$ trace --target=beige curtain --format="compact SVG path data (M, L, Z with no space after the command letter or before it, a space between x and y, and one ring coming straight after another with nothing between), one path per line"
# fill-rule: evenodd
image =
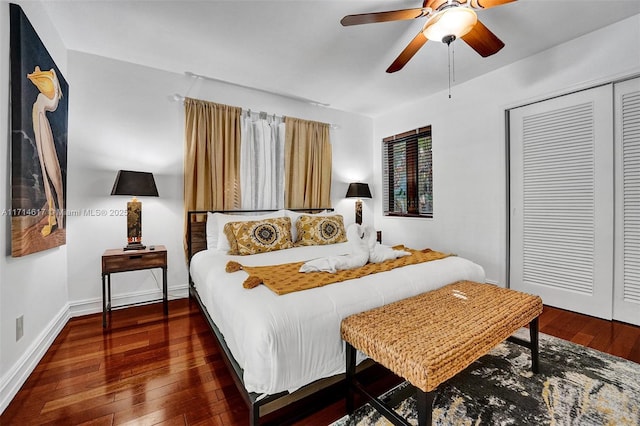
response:
M185 98L185 152L184 175L184 203L185 213L191 210L224 210L239 209L241 197L239 180L240 148L240 122L241 108L189 98ZM186 246L187 229L185 220L185 250Z
M286 117L285 122L286 127L285 136L285 207L290 208L320 208L331 207L330 195L331 191L332 155L328 124L294 118Z

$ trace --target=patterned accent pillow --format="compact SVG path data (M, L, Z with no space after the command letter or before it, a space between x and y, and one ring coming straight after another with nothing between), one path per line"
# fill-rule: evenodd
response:
M229 242L230 248L227 254L232 254L247 255L279 250L293 247L290 230L291 226L290 218L286 217L277 218L254 221L230 222L226 223L224 227L224 232Z
M323 245L338 243L347 241L346 233L342 215L322 216L317 216L301 215L296 222L296 224L298 238L295 245L300 246Z
M208 214L207 225L207 248L212 249L218 248L216 249L227 252L230 248L224 231L224 225L229 222L253 221L262 220L285 216L284 209L263 214L255 215L233 214L211 213Z
M307 213L298 211L288 210L284 210L285 216L290 217L292 224L291 232L292 236L292 240L294 243L298 240L296 224L298 218L303 215L314 216L328 216L335 215L334 211L329 211L325 210L321 212L315 213Z

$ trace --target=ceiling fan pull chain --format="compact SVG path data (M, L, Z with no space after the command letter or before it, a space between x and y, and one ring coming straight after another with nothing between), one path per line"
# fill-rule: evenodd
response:
M447 42L448 50L448 96L450 100L451 98L451 93L452 73L452 49L451 42Z
M452 70L452 80L454 84L455 82L455 44L453 43L451 43L451 52Z

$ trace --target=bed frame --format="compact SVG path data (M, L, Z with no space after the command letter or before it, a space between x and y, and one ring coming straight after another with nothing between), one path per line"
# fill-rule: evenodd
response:
M249 426L256 426L260 424L260 418L327 388L331 386L344 386L345 374L341 374L316 381L299 389L293 393L286 392L260 397L262 395L247 391L243 381L243 371L232 355L221 332L211 318L200 298L189 273L189 297L197 302L223 352L223 358L233 378L235 383L250 411ZM207 249L206 232L206 225L207 213L244 214L266 213L278 210L239 210L201 211L189 211L187 219L187 239L188 261L198 252ZM317 209L288 209L294 211L306 213L316 213L322 211L334 211L330 208L326 209L319 208ZM359 371L372 365L372 363L366 361L357 366ZM309 414L296 410L301 416Z

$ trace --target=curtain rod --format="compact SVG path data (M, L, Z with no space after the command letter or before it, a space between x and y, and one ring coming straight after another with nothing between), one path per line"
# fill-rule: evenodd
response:
M279 92L271 91L264 89L253 87L232 82L224 80L197 74L187 71L185 75L192 78L202 79L217 82L223 83L247 89L258 91L272 95L283 97L294 100L310 104L316 106L329 107L330 104L320 102L306 98L302 97ZM177 101L184 100L183 96L177 94L172 97Z
M257 112L253 111L250 109L244 109L243 107L242 112L247 114L250 118L252 114L258 114L259 119L265 119L269 117L270 117L275 120L275 118L279 118L284 120L285 116L275 114L275 113L270 114L264 111Z
M244 109L243 107L242 111L243 115L245 112L250 117L254 114L258 114L259 119L268 119L270 116L274 121L277 117L278 118L282 119L284 122L285 116L283 115L278 115L274 113L270 114L266 112L262 111L258 112L253 111L250 109ZM331 129L335 130L340 128L338 125L327 123Z
M271 116L275 119L276 117L284 119L285 116L274 114L269 114L263 111L258 112L260 113L252 112L258 114L260 119L269 117L267 116ZM171 96L170 95L169 99L175 102L184 102L186 96L178 95L180 94L175 94ZM328 123L330 128L334 130L341 128L339 125ZM250 117L252 113L251 109L242 108L242 113L248 113Z

